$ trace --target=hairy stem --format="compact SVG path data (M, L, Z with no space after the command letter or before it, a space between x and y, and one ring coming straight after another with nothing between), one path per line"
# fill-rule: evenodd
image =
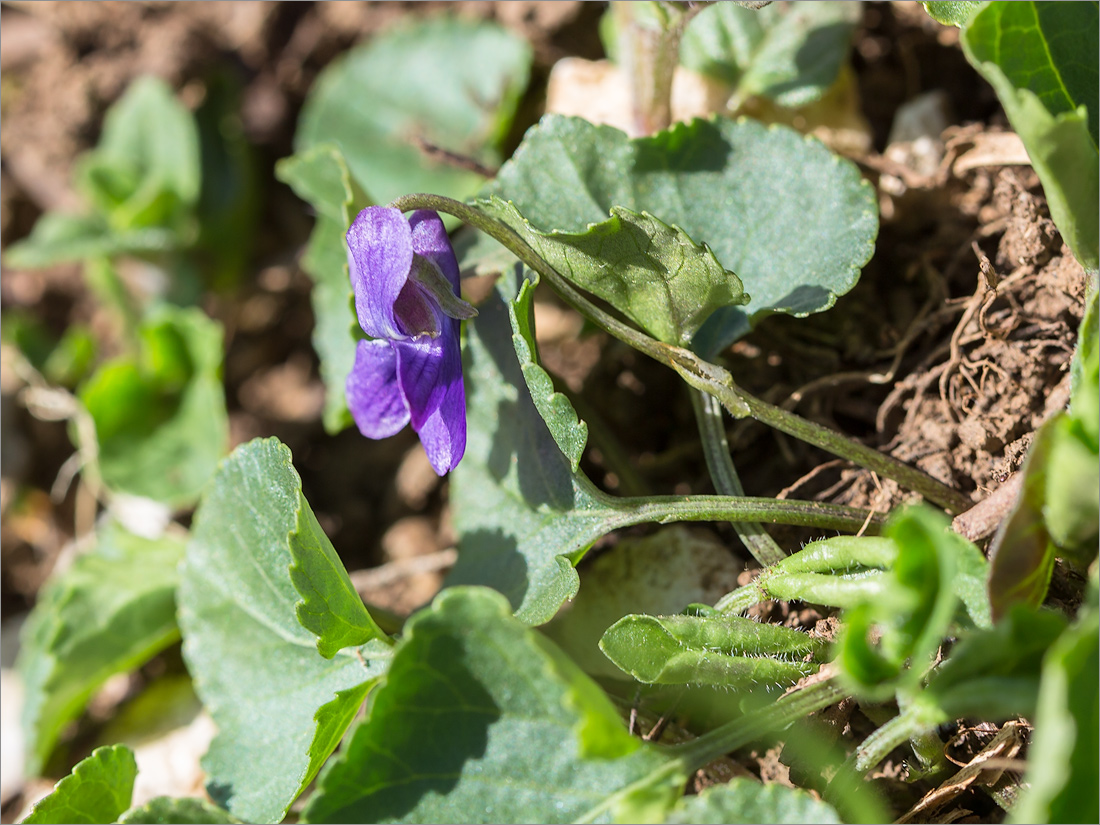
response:
M488 234L507 248L522 262L547 280L565 301L610 334L679 373L689 385L714 397L736 418L750 416L779 430L892 479L952 513L959 513L969 508L971 503L968 497L917 469L830 429L763 401L737 387L728 371L683 348L658 341L630 326L594 304L545 261L512 229L473 206L442 196L427 194L409 194L394 200L390 206L405 211L424 208L447 213Z
M842 700L848 693L832 679L826 679L784 696L769 706L715 728L695 740L672 747L692 771L699 769L715 759L750 743L757 738L783 729L813 713Z
M903 712L877 729L862 742L850 759L856 771L862 774L881 762L892 750L909 740L922 735L947 719L947 715L934 706L929 707L926 703L912 703Z
M721 406L712 395L693 389L691 395L709 472L717 492L724 495L743 496L744 491L731 457ZM753 557L765 568L787 557L784 551L758 522L733 522L733 527Z
M784 500L762 497L711 496L666 496L641 498L613 497L600 493L599 497L608 506L620 511L622 515L616 527L645 523L668 523L688 521L725 521L733 523L767 523L814 527L825 530L854 531L869 522L877 527L884 520L863 509L819 502Z

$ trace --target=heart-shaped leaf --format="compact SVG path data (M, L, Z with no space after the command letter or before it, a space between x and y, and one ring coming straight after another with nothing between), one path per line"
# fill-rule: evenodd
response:
M38 825L49 823L114 823L130 805L137 772L137 765L133 752L123 744L99 748L75 766L70 774L59 782L51 793L38 802L23 822Z

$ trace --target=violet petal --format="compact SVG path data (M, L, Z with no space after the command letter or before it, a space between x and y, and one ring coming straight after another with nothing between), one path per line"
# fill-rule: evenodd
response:
M418 431L427 418L439 407L447 388L443 380L444 370L447 363L446 345L450 342L449 330L445 329L441 336L433 339L423 335L413 340L393 341L392 345L397 355L397 380L409 410L413 429Z
M436 408L417 429L430 461L437 474L443 475L456 467L464 453L466 438L466 420L465 395L457 323L451 322L454 336L452 345L444 348L444 357L441 364L440 383L445 389L444 395Z
M349 409L361 433L368 438L376 439L387 438L401 431L410 421L410 413L397 379L397 355L389 340L360 340L357 345L355 364L346 381L346 396Z
M432 260L451 283L457 296L460 292L460 281L458 264L446 229L438 213L431 210L417 210L410 215L408 221L412 234L412 248L419 254Z
M346 233L350 278L354 290L356 309L360 325L365 333L372 338L401 338L406 337L394 317L394 304L408 279L413 259L412 233L408 222L399 210L387 207L368 207L359 213Z

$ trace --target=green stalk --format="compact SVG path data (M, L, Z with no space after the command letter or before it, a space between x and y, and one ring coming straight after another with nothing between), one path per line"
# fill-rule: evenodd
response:
M744 491L731 457L721 407L713 396L697 390L690 392L709 472L717 492L724 495L743 496ZM785 552L760 524L755 522L733 523L733 527L753 557L765 568L787 557Z
M850 532L857 530L866 523L881 524L884 518L864 509L809 501L784 500L762 497L710 496L667 496L636 498L611 496L595 491L604 504L621 512L620 518L614 522L612 529L644 523L668 523L690 521L725 521L733 523L754 523L765 522Z
M877 729L864 740L849 760L854 766L855 771L862 774L870 770L882 761L892 750L910 740L923 735L937 725L947 721L947 716L937 706L930 706L924 703L912 703L896 716Z
M546 279L570 305L616 338L675 370L689 385L714 397L736 418L751 416L761 422L894 480L954 514L962 512L972 506L969 498L919 470L877 450L755 397L736 386L729 372L680 347L657 341L596 306L544 260L512 229L470 205L442 196L427 194L409 194L396 199L389 205L404 212L424 208L449 214L486 233L510 250L520 261Z
M692 771L698 770L717 758L744 746L765 735L782 730L812 713L838 702L849 694L832 679L828 679L782 697L769 707L755 711L718 727L696 739L671 748Z

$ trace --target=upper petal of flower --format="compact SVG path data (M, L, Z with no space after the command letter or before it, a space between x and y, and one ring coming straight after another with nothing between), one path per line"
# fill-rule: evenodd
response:
M411 244L415 252L433 261L452 285L455 295L459 294L460 289L459 268L446 229L438 213L431 210L417 210L411 214L408 220L412 232Z
M387 207L368 207L358 214L346 234L350 277L354 292L358 320L365 333L373 338L393 339L406 337L394 315L394 305L406 284L412 264L414 249L410 224L398 209Z
M346 396L349 409L360 431L364 436L375 439L387 438L401 431L410 421L410 412L397 378L397 354L389 341L383 340L366 341L361 339L357 345L355 364L346 381Z

